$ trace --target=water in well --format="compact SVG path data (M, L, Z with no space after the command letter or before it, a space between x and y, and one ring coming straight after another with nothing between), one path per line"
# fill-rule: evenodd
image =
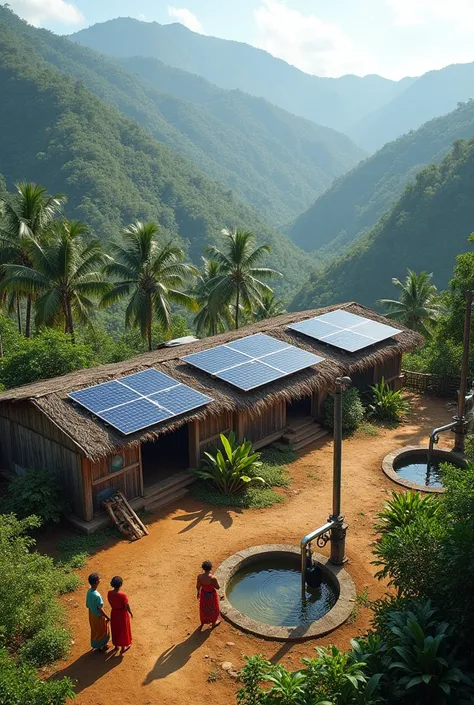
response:
M301 626L308 625L324 616L333 607L337 600L336 589L324 578L319 588L306 588L306 599L302 601L301 588L301 575L297 561L286 559L269 559L248 566L239 571L232 579L227 589L227 599L239 612L256 621L275 626Z
M427 461L427 454L418 453L406 456L402 458L395 463L394 468L401 479L407 480L416 483L417 485L434 488L443 486L440 468L441 464L447 462L446 459L440 459L434 456L428 468Z

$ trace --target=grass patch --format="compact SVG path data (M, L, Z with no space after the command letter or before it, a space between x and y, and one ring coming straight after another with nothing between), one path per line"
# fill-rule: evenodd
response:
M365 436L369 436L373 437L378 436L380 432L378 426L373 423L369 421L365 420L359 426L357 430L355 435L356 437Z
M256 469L254 474L263 478L267 482L265 486L254 485L235 495L224 495L209 481L199 480L190 487L190 494L197 499L215 505L245 509L250 508L258 509L270 507L274 504L283 502L286 498L274 490L275 487L286 487L291 484L286 465L296 460L296 453L293 447L280 444L275 444L262 451L261 458L262 466Z
M104 546L109 540L114 539L121 538L122 536L116 527L104 527L89 535L81 534L75 534L62 539L58 542L57 547L61 554L60 558L56 562L67 571L70 571L82 569L86 564L88 557Z

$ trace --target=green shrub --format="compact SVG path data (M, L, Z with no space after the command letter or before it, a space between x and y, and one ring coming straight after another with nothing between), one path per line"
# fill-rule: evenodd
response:
M69 652L71 644L71 634L66 630L60 627L46 627L33 636L33 637L23 644L20 650L20 656L22 661L30 665L38 668L46 665L65 657Z
M396 423L400 421L409 408L408 402L404 398L401 391L393 391L385 381L383 377L380 382L371 387L373 397L372 401L369 405L369 414L376 420L381 422Z
M353 432L357 429L364 419L364 409L360 397L359 392L354 386L342 392L342 430L345 434ZM332 431L334 430L334 397L328 394L324 407L324 412L325 426Z
M252 453L252 445L248 440L238 444L234 433L230 432L228 437L221 433L220 438L223 450L217 450L213 453L205 452L206 457L200 469L193 470L199 478L210 482L215 485L220 492L225 495L231 495L241 493L247 485L259 483L264 484L264 479L254 474L257 469L261 467L260 453Z
M15 477L8 485L9 496L0 506L4 510L16 514L20 519L33 515L38 516L44 524L59 522L65 507L62 491L56 474L46 470L39 470L29 469L22 475Z
M34 669L23 663L17 663L8 654L5 649L0 649L0 705L66 705L66 700L74 698L74 689L71 679L65 678L60 680L52 679L46 682L39 679Z

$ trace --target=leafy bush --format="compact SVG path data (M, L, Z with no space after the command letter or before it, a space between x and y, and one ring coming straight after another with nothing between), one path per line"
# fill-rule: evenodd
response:
M42 379L50 378L62 375L72 371L89 367L95 362L92 350L89 346L78 344L73 345L70 336L57 330L51 329L45 329L31 339L23 339L18 349L9 356L0 360L0 382L7 388L15 387Z
M422 496L419 492L406 492L404 493L392 492L392 497L385 505L382 511L378 513L377 518L378 522L375 527L376 532L388 533L400 528L404 528L414 521L420 516L427 517L434 517L440 508L438 498L431 495Z
M419 350L404 356L403 363L403 368L410 371L434 374L442 376L455 377L459 375L462 359L463 348L462 343L458 343L446 337L441 332L437 332L432 339Z
M0 509L16 514L20 519L33 515L38 516L44 524L59 522L65 506L58 478L55 474L49 471L29 469L22 475L16 477L8 484L9 497L0 504Z
M71 634L66 630L60 627L47 627L41 630L30 639L24 643L20 650L20 656L23 662L35 667L42 667L66 656L69 651L71 644Z
M408 411L409 407L408 403L403 397L401 391L393 391L383 378L380 382L371 387L373 396L373 400L369 407L370 415L377 420L383 422L395 423L400 421L404 414Z
M26 639L30 639L44 629L62 626L63 610L57 599L58 594L64 591L64 581L70 578L61 567L55 565L52 559L34 550L35 542L27 533L40 526L40 521L36 516L21 520L13 515L0 514L0 640L13 649L18 649Z
M352 387L342 393L342 429L343 433L350 433L356 430L362 422L364 418L364 408L360 399L359 392L355 387ZM334 396L328 395L324 405L324 412L325 426L332 431L334 430Z
M74 688L71 680L67 678L59 680L53 679L46 682L39 679L34 669L26 664L15 662L8 654L5 649L0 649L0 705L66 705L67 699L74 697Z
M252 483L259 483L264 484L264 479L253 474L257 468L261 468L260 453L252 453L252 445L248 440L238 444L234 433L230 432L228 437L220 433L220 440L224 451L218 450L213 453L205 452L206 459L200 469L193 470L201 479L211 481L223 495L237 494L243 491L246 486Z

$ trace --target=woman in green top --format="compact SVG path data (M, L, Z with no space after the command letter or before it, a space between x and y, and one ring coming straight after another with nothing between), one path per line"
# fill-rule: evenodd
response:
M103 608L103 601L101 596L97 589L100 581L100 576L96 573L92 573L88 579L90 586L86 598L86 606L89 611L89 620L91 631L91 647L96 650L105 651L109 640L109 629L108 624L110 620Z

